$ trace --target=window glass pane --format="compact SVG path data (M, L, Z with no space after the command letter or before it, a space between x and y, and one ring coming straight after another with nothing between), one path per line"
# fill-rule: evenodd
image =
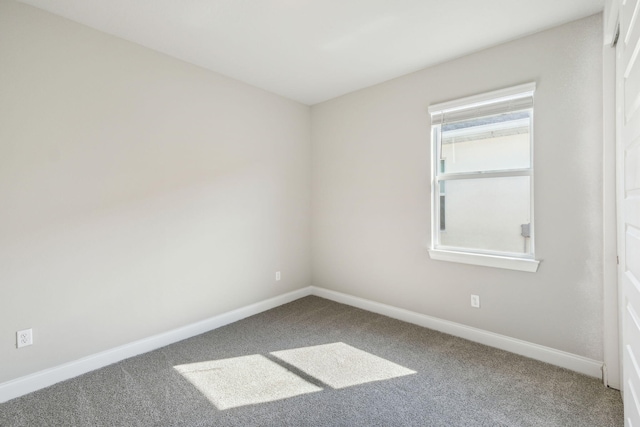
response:
M502 177L500 178L485 178L450 180L445 182L446 191L445 196L444 215L446 219L446 231L440 231L440 245L461 248L478 249L519 254L530 254L530 238L522 236L528 234L526 225L530 223L530 177Z
M451 173L530 168L530 111L521 111L511 113L477 118L456 122L443 124L441 128L441 168L440 172Z

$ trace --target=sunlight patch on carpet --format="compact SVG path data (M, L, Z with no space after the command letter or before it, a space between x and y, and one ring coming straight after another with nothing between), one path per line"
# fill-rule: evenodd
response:
M220 410L242 406L279 400L309 393L321 391L322 389L310 383L263 356L259 355L251 355L234 358L180 365L174 367L180 374L190 382Z
M416 372L377 356L350 346L341 342L335 343L274 352L270 354L330 386L336 389L377 381L385 380L417 373Z

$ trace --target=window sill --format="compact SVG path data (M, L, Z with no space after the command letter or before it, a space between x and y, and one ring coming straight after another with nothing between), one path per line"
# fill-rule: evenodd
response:
M540 260L481 254L451 251L435 249L429 249L429 254L431 259L445 261L499 268L530 272L536 272L539 266Z

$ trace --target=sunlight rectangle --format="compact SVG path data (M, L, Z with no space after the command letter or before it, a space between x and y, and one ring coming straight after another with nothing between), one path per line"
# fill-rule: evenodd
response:
M174 367L181 375L189 381L220 410L242 406L274 401L309 393L321 391L323 389L308 382L261 355L250 355L240 357L181 365Z
M416 372L379 357L340 342L329 344L272 352L272 355L330 386L336 389L377 381L386 380L416 373Z

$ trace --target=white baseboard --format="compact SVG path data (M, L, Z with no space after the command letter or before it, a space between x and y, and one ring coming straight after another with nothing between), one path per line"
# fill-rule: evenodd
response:
M317 287L312 287L311 294L337 302L352 306L438 331L524 356L558 366L593 377L602 378L603 362L544 346L498 334L403 309L338 292Z
M225 313L179 328L92 355L0 384L0 404L9 400L114 363L204 333L306 296L311 295L311 287L301 289Z
M314 295L421 326L528 357L568 369L593 377L602 378L603 363L598 361L558 350L460 324L327 289L310 286L235 310L189 325L118 347L0 384L0 403L29 393L117 362L218 328L309 295Z

